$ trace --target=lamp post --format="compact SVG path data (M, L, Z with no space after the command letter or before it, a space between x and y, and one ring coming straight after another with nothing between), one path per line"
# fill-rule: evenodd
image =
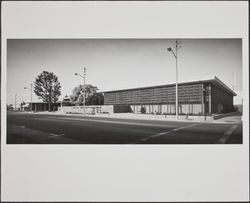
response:
M173 51L173 50L170 46L167 50L170 52L172 52L176 60L176 119L178 119L179 110L178 101L178 57L177 52L178 54L178 49L182 48L181 47L181 40L176 40L175 43L175 51Z
M64 105L62 105L63 101L63 97L61 100L61 112L63 112L62 106Z
M16 100L17 94L15 94L15 112L16 110Z
M77 75L83 78L84 82L83 91L84 92L83 95L84 93L83 98L84 112L84 115L86 115L85 105L86 101L85 103L86 98L85 93L85 83L86 73L86 69L84 66L84 72L83 76L78 73L75 73L75 75Z
M32 113L32 94L33 84L31 82L31 88L25 87L23 88L26 89L27 89L31 91L31 106L30 110Z

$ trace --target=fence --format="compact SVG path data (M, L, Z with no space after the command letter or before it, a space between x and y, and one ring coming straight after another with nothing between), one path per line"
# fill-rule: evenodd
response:
M91 115L99 114L104 113L113 113L113 106L111 105L96 105L94 106L68 106L58 107L58 111L60 111L64 113L71 114L83 114L85 113Z

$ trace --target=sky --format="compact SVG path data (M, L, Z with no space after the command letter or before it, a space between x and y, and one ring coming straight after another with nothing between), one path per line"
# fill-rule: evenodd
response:
M175 74L175 58L172 53L167 51L167 47L174 47L175 43L175 39L8 39L7 44L7 104L14 104L16 94L17 106L23 101L30 102L30 91L23 87L30 87L30 83L34 83L36 77L45 70L53 73L57 75L62 87L60 101L64 96L72 94L73 88L83 83L83 79L73 73L83 74L83 68L86 67L86 84L91 84L98 87L99 91L105 91L175 83L176 79ZM178 51L178 74L179 82L190 81L212 78L216 76L232 89L235 73L236 81L234 90L238 95L235 99L235 103L241 103L242 91L242 43L240 39L182 39L181 47ZM42 101L36 96L33 92L33 101Z

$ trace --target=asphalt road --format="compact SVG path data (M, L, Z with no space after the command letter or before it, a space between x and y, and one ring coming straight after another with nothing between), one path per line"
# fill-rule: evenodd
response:
M33 114L17 112L8 112L7 117L7 144L92 144L242 144L242 123L227 123L223 124L219 123L181 122L171 121L138 120L132 119L102 118L87 116L76 116L45 114Z

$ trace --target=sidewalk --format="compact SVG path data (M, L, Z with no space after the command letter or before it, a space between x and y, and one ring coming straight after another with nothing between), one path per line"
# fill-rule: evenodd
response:
M214 120L215 124L218 120L218 122L231 123L238 123L242 121L242 116L240 115L232 115L234 116L229 116L221 118L217 120Z
M196 118L186 118L186 116L179 116L179 117L178 121L175 116L176 115L159 115L145 114L125 113L114 113L110 114L97 114L93 115L87 114L86 116L90 117L109 118L128 119L150 120L169 121L186 122L190 122L209 123L219 123L223 124L228 123L226 124L233 123L240 123L241 121L241 116L237 115L238 116L230 116L222 118L216 120L212 120L207 117L207 120L203 120L206 118L203 116L196 116ZM37 112L34 114L42 114L55 115L74 116L83 116L83 114L67 114L62 112L56 111L58 112Z

